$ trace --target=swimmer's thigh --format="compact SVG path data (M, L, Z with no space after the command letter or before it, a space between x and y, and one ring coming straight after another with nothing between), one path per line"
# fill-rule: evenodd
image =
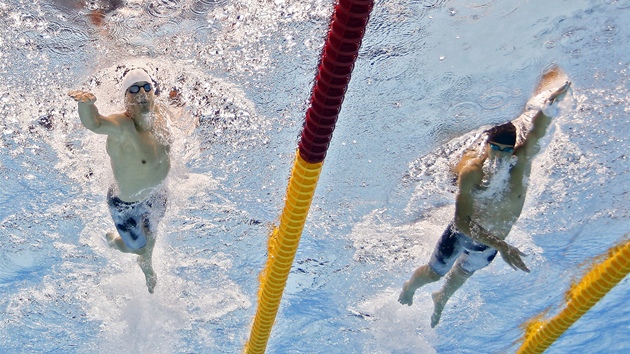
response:
M462 256L458 259L457 265L467 272L472 273L478 270L486 267L493 261L497 254L497 250L493 248L489 247L482 251L470 251L466 250Z
M143 203L142 209L142 219L144 226L147 230L153 234L157 233L157 228L159 223L164 216L165 215L168 198L167 197L167 192L164 188L150 198L150 199Z
M463 253L464 249L459 241L459 233L451 222L440 238L430 258L429 265L435 272L441 276L444 276L452 267L455 262L459 257Z

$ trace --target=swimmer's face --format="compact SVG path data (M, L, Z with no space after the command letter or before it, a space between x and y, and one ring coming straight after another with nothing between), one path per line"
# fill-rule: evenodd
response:
M489 155L492 157L497 157L499 158L508 157L512 155L514 151L514 145L504 144L499 143L490 141L488 143Z
M135 83L126 90L125 95L125 101L127 105L140 106L146 106L147 109L153 103L154 97L154 89L152 84L148 82L142 81Z

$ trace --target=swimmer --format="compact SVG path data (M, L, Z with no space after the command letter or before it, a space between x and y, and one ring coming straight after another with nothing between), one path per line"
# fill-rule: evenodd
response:
M570 85L565 74L556 66L544 74L533 98L529 101L523 114L513 121L492 128L486 132L486 138L481 147L481 153L467 152L455 168L458 178L458 194L456 198L455 215L438 242L428 263L416 269L409 280L404 285L398 300L401 304L412 305L414 292L423 285L437 281L446 275L445 283L439 291L432 294L434 309L431 319L431 327L435 327L439 322L444 307L449 299L474 272L487 266L492 262L498 252L506 263L514 269L530 272L522 258L525 254L504 240L519 217L523 207L533 158L540 150L538 142L544 136L551 121L550 112L553 105L561 100Z
M125 97L125 112L105 116L101 115L95 105L96 97L91 93L83 91L73 91L68 93L78 104L78 111L82 124L88 129L98 134L107 135L106 149L109 156L115 182L109 189L107 196L108 206L117 231L107 233L106 238L110 246L122 252L138 254L137 261L145 276L148 292L154 293L157 277L152 267L152 256L158 224L165 213L167 198L165 181L170 169L170 156L171 133L167 120L160 107L155 103L154 88L151 77L143 69L134 69L127 73L122 83Z

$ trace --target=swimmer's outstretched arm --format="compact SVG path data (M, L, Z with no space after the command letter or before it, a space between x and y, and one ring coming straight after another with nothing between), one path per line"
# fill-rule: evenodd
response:
M536 154L540 151L539 141L544 137L552 120L551 114L547 113L547 109L560 100L568 88L570 83L566 82L559 90L553 93L553 100L549 99L534 115L531 119L532 128L525 137L522 144L516 147L514 154L519 157L519 164L531 164L531 161Z
M515 155L527 159L526 164L530 162L531 158L539 152L540 148L538 145L539 140L545 136L547 129L551 122L552 117L552 113L551 107L561 101L571 86L571 82L567 80L555 88L544 90L530 100L527 105L530 109L523 113L523 118L531 124L531 128L524 138L522 143L518 144L515 150ZM555 74L552 71L551 75ZM515 120L521 119L520 117Z
M118 134L122 131L122 126L120 121L118 115L114 115L107 117L100 114L96 106L95 107L96 98L93 93L78 90L69 92L68 95L74 99L78 104L78 111L82 124L88 129L96 133L109 135Z

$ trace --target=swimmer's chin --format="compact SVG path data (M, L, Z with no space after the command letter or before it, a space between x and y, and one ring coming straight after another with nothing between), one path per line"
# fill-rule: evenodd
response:
M152 104L148 102L141 103L139 102L133 102L135 103L130 103L125 107L128 109L133 109L134 111L142 113L142 114L149 113L152 111Z

